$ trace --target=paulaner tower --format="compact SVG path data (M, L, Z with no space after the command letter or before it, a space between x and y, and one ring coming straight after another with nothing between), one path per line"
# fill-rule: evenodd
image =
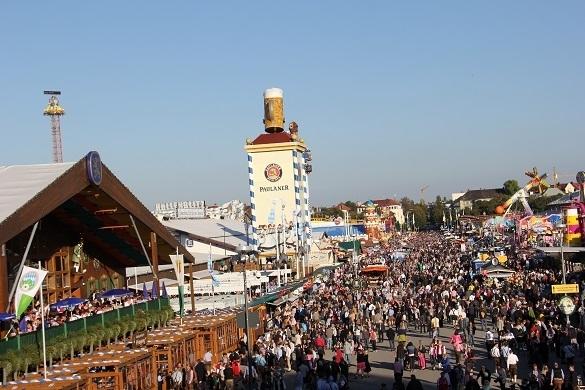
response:
M284 115L283 92L280 88L269 88L264 93L264 123L265 131L253 140L247 140L245 148L248 158L249 185L252 216L252 227L254 244L260 253L261 260L274 260L283 268L287 266L298 270L297 275L304 275L304 268L299 269L300 263L307 265L311 236L308 174L312 171L310 150L299 135L298 125L294 122L290 123L288 132L284 131L285 120Z

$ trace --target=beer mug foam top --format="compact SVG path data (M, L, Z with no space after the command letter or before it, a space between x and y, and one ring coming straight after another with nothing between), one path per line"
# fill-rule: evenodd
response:
M264 91L264 98L268 98L266 99L273 98L283 98L283 90L279 88L269 88Z

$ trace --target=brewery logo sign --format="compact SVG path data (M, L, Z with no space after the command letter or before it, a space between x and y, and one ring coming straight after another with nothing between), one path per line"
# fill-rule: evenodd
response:
M282 169L278 164L272 163L265 168L264 173L265 176L268 181L273 182L277 182L282 176Z

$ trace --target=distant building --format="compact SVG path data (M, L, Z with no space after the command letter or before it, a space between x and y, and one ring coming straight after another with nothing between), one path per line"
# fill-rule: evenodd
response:
M381 199L377 200L372 200L371 202L376 205L376 211L382 219L386 219L392 214L395 220L401 225L405 223L405 219L403 211L401 204L397 201L393 199ZM358 214L364 213L368 202L364 202L363 204L360 203L357 208Z
M207 206L206 201L193 201L171 202L166 202L156 203L153 214L160 220L191 219L226 219L243 221L245 206L240 200L233 200L221 205L215 205Z
M581 184L580 184L576 182L570 182L566 183L560 183L555 186L566 194L571 194L576 191L579 191L581 188Z
M343 203L340 203L334 207L343 212L347 211L348 212L352 211L352 208Z
M464 192L456 192L451 194L451 200L452 202L463 196L466 193Z
M473 204L478 201L490 201L496 198L501 197L504 195L501 189L480 189L478 190L469 190L462 195L453 202L454 207L458 208L462 210L466 209L471 210L473 209Z
M205 201L184 201L180 202L166 202L156 203L154 214L157 218L176 219L197 219L206 218L206 205Z

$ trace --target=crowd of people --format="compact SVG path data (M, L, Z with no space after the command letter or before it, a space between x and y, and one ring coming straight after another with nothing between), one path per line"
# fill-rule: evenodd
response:
M577 309L569 319L559 312L555 298L551 295L550 284L560 283L560 272L553 263L531 256L516 256L511 252L506 266L517 272L507 280L489 278L481 272L475 273L471 266L469 253L462 253L460 242L445 239L439 232L409 234L380 247L365 249L358 265L348 263L324 273L296 300L278 307L269 314L270 327L264 335L250 342L251 354L247 353L248 340L244 337L238 351L221 357L214 366L210 355L186 368L177 367L167 378L169 385L177 389L285 389L289 371L295 390L333 390L363 387L372 370L370 355L383 346L383 367L393 370L393 381L387 380L379 384L383 388L421 390L424 386L416 376L422 370L434 370L437 390L488 390L495 384L501 389L512 388L536 390L578 390L582 368L576 362L585 350L585 313L578 296L574 297ZM376 263L388 264L389 271L376 279L360 275L359 268ZM397 249L406 256L395 257ZM580 283L579 275L570 276ZM410 379L404 380L408 371Z
M45 321L45 327L51 327L60 326L67 322L75 321L83 318L101 314L106 312L140 303L152 299L150 294L145 294L141 291L111 298L105 297L101 297L99 292L94 293L90 298L68 306L58 306L47 304L44 309ZM15 319L8 330L8 337L16 336L18 334L33 332L41 328L41 310L40 303L36 301L36 304L30 306L20 319Z

